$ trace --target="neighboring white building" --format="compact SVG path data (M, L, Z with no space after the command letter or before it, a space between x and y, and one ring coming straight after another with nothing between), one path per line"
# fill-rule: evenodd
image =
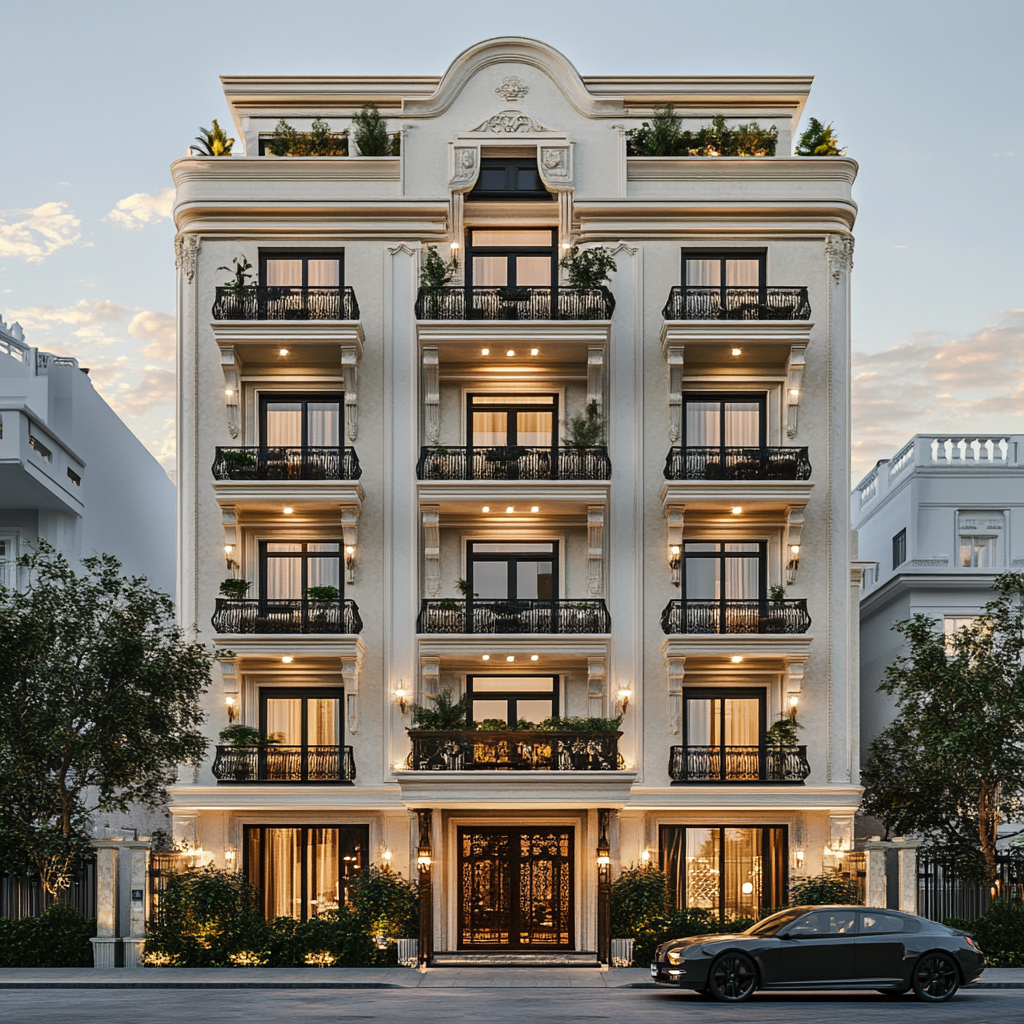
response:
M1000 572L1024 570L1024 435L973 435L917 434L891 459L880 461L851 492L851 516L859 537L859 556L866 564L860 604L861 756L865 758L871 742L893 718L895 705L888 695L877 693L886 669L905 648L903 637L892 629L893 624L919 613L928 616L950 633L984 611L985 604L995 598L991 583Z
M100 396L76 358L55 356L26 344L21 325L0 323L0 578L9 585L17 584L15 560L42 538L76 564L79 558L107 552L122 561L124 574L146 576L154 589L174 595L175 488L160 465Z
M230 77L222 80L240 140L235 157L175 160L179 330L179 616L224 653L208 699L211 759L172 791L175 836L221 864L236 864L263 888L268 914L314 915L344 899L346 875L379 862L432 880L432 945L444 953L607 951L597 904L608 872L653 858L669 871L678 904L746 914L784 901L789 880L835 867L859 806L857 592L849 525L849 297L856 162L790 156L812 79L806 77L581 77L563 55L534 40L502 37L468 48L441 77ZM716 115L778 128L778 156L761 158L629 157L625 133L668 100L694 129ZM409 737L410 706L447 687L471 698L474 721L622 715L621 737L483 733ZM371 99L402 141L399 155L279 158L260 155L280 118L305 131L318 115L338 134ZM618 265L606 292L574 292L556 266L569 244L607 246ZM608 445L576 451L563 425L594 402L608 421ZM426 245L458 258L458 278L444 292L417 291ZM218 732L235 719L279 740L267 751L215 746ZM798 709L801 746L771 755L763 744L768 725ZM255 267L255 285L234 293L223 270L237 256ZM246 599L219 596L225 575L250 582Z

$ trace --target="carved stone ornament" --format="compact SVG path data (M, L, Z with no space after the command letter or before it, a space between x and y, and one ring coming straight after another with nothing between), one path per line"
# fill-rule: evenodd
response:
M541 148L541 160L544 176L549 179L564 180L569 178L569 162L568 158L569 152L567 148Z
M178 234L175 238L175 268L183 270L189 284L193 280L196 269L197 257L200 246L200 238L194 234Z
M472 130L476 132L488 132L494 134L521 134L545 132L549 131L530 117L516 110L507 110L494 115Z
M476 176L477 152L476 148L455 148L453 182L460 182L472 180Z
M842 270L852 270L853 264L854 239L848 236L834 235L827 235L825 241L825 252L830 271L835 281L839 282Z
M506 101L513 102L523 97L528 93L529 89L518 76L506 76L495 90L495 92L503 97Z

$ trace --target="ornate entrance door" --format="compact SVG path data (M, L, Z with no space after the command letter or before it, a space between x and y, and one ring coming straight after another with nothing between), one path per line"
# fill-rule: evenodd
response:
M470 950L574 949L573 830L570 826L548 829L459 828L459 924L458 949Z

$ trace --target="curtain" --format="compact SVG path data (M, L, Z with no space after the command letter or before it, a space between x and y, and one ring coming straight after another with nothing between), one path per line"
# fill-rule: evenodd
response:
M307 263L307 282L309 287L338 287L340 283L340 265L338 259L309 259Z
M759 729L760 701L755 698L727 698L721 702L723 706L724 742L726 746L739 746L758 747L760 739Z
M516 413L517 428L517 441L519 445L541 447L546 447L552 445L552 429L553 413L544 411L521 411Z
M552 271L552 258L545 256L518 256L516 260L516 276L517 286L525 287L529 286L550 287Z
M308 698L307 703L307 743L312 746L325 745L340 745L340 713L339 700L335 698Z
M686 702L686 738L689 745L694 746L709 746L717 744L719 709L720 701L702 698L688 698Z
M718 287L721 283L721 259L704 260L692 259L686 259L686 285L697 287Z
M508 261L506 256L473 256L473 285L481 287L492 287L505 286L507 282Z
M267 404L265 444L272 447L300 447L302 442L302 419L301 404L297 402L276 402Z
M339 878L339 830L335 828L310 828L307 835L308 917L312 918L337 909L340 903Z
M758 403L744 402L726 402L724 411L725 417L725 445L729 447L757 447L760 443L760 407Z
M550 229L500 229L496 230L486 229L474 229L472 233L472 244L474 248L481 247L510 247L514 248L543 247L552 247L552 233Z
M300 919L302 908L300 838L300 830L292 828L268 828L264 830L265 884L265 902L268 919L281 916Z
M685 864L685 828L677 826L664 826L660 829L659 858L661 869L667 876L671 899L670 904L677 910L684 907L685 886L684 868Z
M753 553L760 553L758 544L734 543L724 544L725 552L752 552L750 557L726 557L725 562L725 596L727 600L755 599L759 598L759 558Z
M507 413L503 411L474 411L472 416L473 422L473 430L472 443L477 446L486 447L504 446L507 442Z
M726 286L752 287L756 288L759 284L760 261L756 260L728 259L726 263Z
M267 259L265 266L265 285L272 286L302 287L302 261L297 259Z
M319 557L309 554L307 565L307 587L322 586L332 586L340 590L341 586L340 575L340 560L336 555L331 557ZM310 543L306 545L309 552L339 552L339 545L335 543Z
M713 447L721 444L720 427L720 402L698 402L688 401L686 405L686 414L685 437L687 445L693 447Z
M309 402L307 406L307 434L309 447L333 447L341 444L340 427L341 421L340 402Z
M762 906L762 856L763 829L755 828L724 828L724 909L728 916L755 917Z
M298 746L302 744L301 718L302 714L302 699L278 698L271 698L266 700L266 735L276 740L279 744L287 746Z
M275 557L270 553L266 560L266 592L268 599L298 599L302 597L301 572L301 559L293 557ZM301 544L281 544L275 543L274 548L301 551Z

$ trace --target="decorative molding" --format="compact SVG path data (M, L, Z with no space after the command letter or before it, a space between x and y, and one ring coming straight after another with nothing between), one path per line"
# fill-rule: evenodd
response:
M786 667L785 680L785 690L786 694L802 694L805 669L806 666L804 661L798 661L794 660L789 662Z
M573 174L572 170L571 147L567 145L555 147L538 146L538 169L545 184L550 187L572 187Z
M436 695L440 688L440 669L439 658L433 657L421 658L420 665L420 704L429 695Z
M669 734L678 735L681 730L683 687L685 672L685 658L681 657L667 658L666 664L668 675L668 690L669 706L668 710Z
M666 505L663 510L667 523L667 557L670 566L672 586L680 587L682 557L681 553L685 520L685 505ZM679 554L673 553L673 548L679 548Z
M349 734L356 734L358 730L358 701L359 679L359 664L357 660L342 658L341 663L341 670L346 701L346 721Z
M349 440L354 442L357 438L358 432L358 350L356 346L341 346L341 366L344 389L345 413L345 424L346 434Z
M437 346L427 346L422 349L422 382L426 439L429 445L438 445L440 432L439 387L439 354Z
M500 84L494 91L508 102L515 102L528 94L529 88L521 79L514 75L510 75L503 78Z
M233 345L219 345L221 366L225 382L224 395L230 436L236 440L239 436L239 392L240 388L239 367Z
M175 267L184 271L188 284L192 283L196 271L198 252L201 245L200 237L195 234L188 234L178 233L174 239L175 255Z
M852 236L830 234L825 236L825 253L828 264L829 270L834 280L838 283L842 272L852 270L853 262L854 240Z
M521 134L544 133L550 131L538 123L531 117L517 110L505 110L487 119L471 131L475 133L487 132L493 134Z
M798 426L798 415L802 390L803 375L806 363L806 345L791 345L787 371L786 397L787 413L787 421L786 434L791 439L796 438Z
M599 410L603 410L604 404L604 371L605 353L603 348L588 348L587 365L587 403L596 402Z
M588 592L594 596L601 596L604 591L604 554L603 539L605 520L605 506L588 506L587 513L588 541Z
M947 557L925 558L915 559L911 560L911 566L917 568L930 568L945 567L950 564L950 559ZM1024 564L1024 559L1021 563Z
M342 530L344 548L352 547L358 555L358 523L361 511L361 505L354 504L340 506L340 523ZM346 550L343 554L343 560L346 565L346 582L351 583L355 582L354 568L347 568L348 559Z
M1024 567L1024 558L1014 558L1011 563L1011 567Z
M478 145L454 145L452 149L452 165L449 189L454 191L463 192L472 188L477 180L480 168L480 153Z
M412 247L404 242L394 247L388 247L387 252L393 256L403 253L410 256L414 256L418 257L421 250L420 247Z
M588 717L603 717L605 710L605 690L607 674L607 660L603 658L588 658L587 666L588 678Z
M804 506L799 507L791 507L788 512L786 531L786 545L784 557L786 566L786 584L792 584L795 580L796 571L799 565L801 551L794 553L792 547L801 547L802 530L805 524Z
M669 371L669 439L672 444L677 444L682 436L682 385L684 365L684 346L669 346L667 350L667 359Z
M423 532L424 571L426 595L429 599L439 597L440 585L440 547L439 524L439 506L435 505L421 506L421 517Z

